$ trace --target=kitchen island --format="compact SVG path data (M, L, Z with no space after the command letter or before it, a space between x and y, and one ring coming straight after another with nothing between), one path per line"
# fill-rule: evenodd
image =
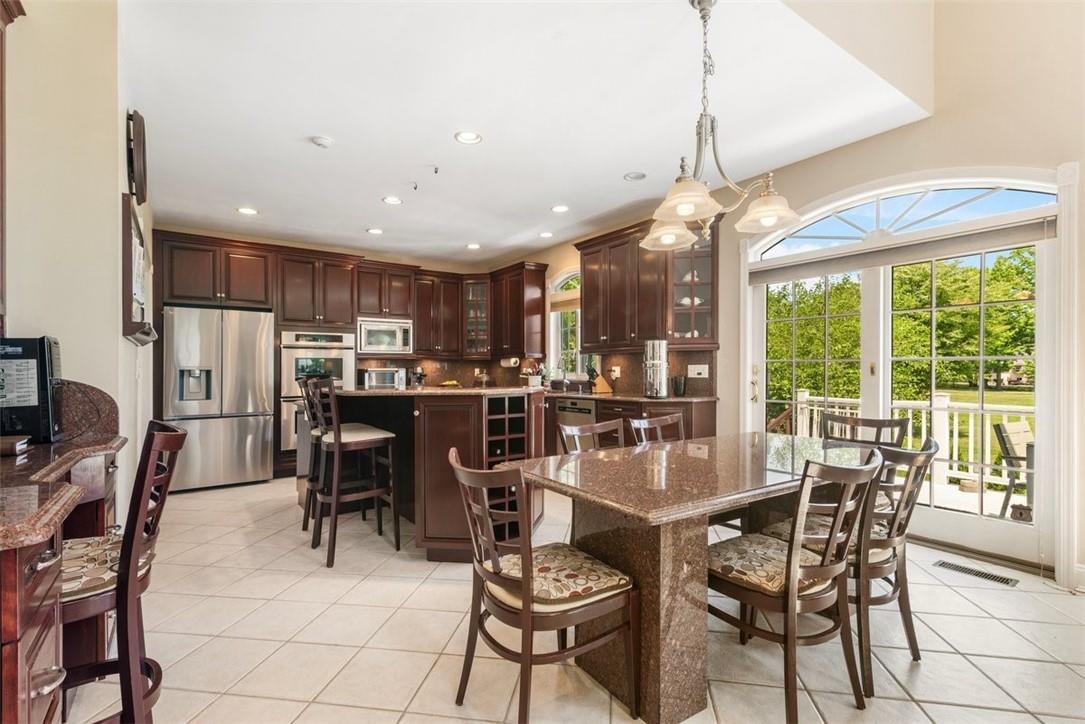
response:
M395 487L401 513L415 524L415 545L426 549L429 561L470 561L470 539L460 494L447 459L449 447L457 447L466 467L489 469L499 464L544 456L543 439L546 398L542 387L504 387L482 388L423 387L400 389L376 389L338 392L341 422L364 422L395 433ZM543 490L538 488L532 498L532 517L536 525L543 515Z

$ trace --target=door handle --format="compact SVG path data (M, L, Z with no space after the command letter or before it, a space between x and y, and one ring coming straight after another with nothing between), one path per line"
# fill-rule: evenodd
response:
M55 565L61 561L63 557L63 551L50 550L42 553L37 560L29 566L30 572L37 573L47 569Z
M759 401L759 390L758 383L757 379L751 379L752 390L752 394L750 398L750 401L755 403Z

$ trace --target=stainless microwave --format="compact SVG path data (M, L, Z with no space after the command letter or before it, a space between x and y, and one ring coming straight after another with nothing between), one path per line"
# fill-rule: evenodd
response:
M373 354L377 355L400 354L408 355L413 353L413 322L409 320L396 320L365 318L360 317L357 321L357 350L359 354Z
M406 388L406 368L370 368L363 371L363 383L365 389L397 389L402 390Z

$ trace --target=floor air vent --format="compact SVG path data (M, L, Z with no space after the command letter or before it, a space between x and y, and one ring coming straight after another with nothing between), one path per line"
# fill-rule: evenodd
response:
M986 580L995 582L1004 585L1014 587L1019 583L1018 579L1008 577L992 573L979 569L942 560L938 560L933 566L976 577Z

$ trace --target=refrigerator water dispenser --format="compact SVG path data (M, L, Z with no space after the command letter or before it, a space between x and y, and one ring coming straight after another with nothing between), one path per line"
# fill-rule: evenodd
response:
M178 388L180 401L210 400L212 398L211 369L182 369L178 373L180 377Z

